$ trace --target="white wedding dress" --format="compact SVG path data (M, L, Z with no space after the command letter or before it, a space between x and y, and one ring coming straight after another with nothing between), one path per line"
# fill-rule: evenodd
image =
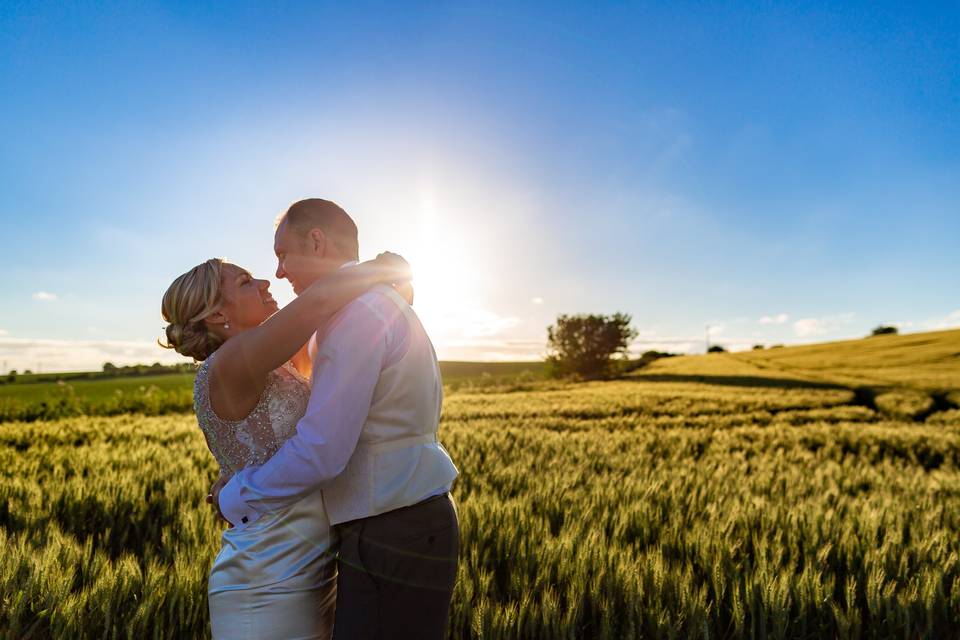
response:
M328 640L332 634L336 596L335 538L328 521L321 491L317 490L281 512L263 516L242 530L226 529L222 537L222 547L211 568L208 587L212 634L215 639L311 639ZM309 384L289 363L270 373L259 402L247 418L237 421L221 420L212 409L209 396L209 368L216 355L212 354L199 368L195 383L195 409L199 424L223 474L231 475L248 466L264 464L295 431L297 422L305 413L310 393Z

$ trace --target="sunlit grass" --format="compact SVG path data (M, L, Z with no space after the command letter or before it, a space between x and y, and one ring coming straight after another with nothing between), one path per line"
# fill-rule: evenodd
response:
M837 389L769 389L628 380L509 392L459 392L447 399L441 434L463 474L454 489L462 524L462 564L451 619L452 638L798 637L944 637L960 619L960 473L960 422L918 423L892 420L856 404L849 392ZM218 546L219 529L202 500L215 470L192 416L122 417L2 424L0 442L0 535L6 551L0 572L1 626L12 639L32 631L37 637L200 636L206 633L205 575Z

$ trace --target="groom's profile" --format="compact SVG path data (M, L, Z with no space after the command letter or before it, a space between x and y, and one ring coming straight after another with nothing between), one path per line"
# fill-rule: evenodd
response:
M459 530L456 512L448 492L458 472L437 437L443 389L434 347L414 311L393 288L385 285L373 288L351 302L318 330L310 344L313 371L309 405L292 438L265 464L238 472L219 493L219 508L226 519L238 527L249 526L262 515L286 507L321 486L327 513L340 536L338 588L334 638L338 640L370 638L443 638L457 569ZM357 264L359 252L357 226L344 210L331 201L313 198L296 202L279 218L273 243L278 262L277 277L288 279L298 294L323 275Z

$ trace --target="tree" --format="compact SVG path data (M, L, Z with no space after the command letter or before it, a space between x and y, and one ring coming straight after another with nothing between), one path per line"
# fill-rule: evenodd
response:
M722 353L726 351L727 350L723 347L719 345L713 345L708 348L708 353Z
M765 348L763 344L756 344L751 348L754 350L762 350Z
M117 368L114 364L110 362L104 363L102 368L104 373L109 374L117 374Z
M17 375L17 371L15 370L11 370L8 374L6 380L7 378L7 382L12 383L16 382Z
M618 312L609 316L592 314L566 315L562 314L557 317L556 324L548 327L548 369L553 376L561 376L575 374L589 379L609 377L613 371L611 357L615 355L627 356L628 342L637 336L637 332L630 327L631 316Z
M898 328L894 326L883 325L879 325L872 330L872 336L884 335L891 334L898 334Z

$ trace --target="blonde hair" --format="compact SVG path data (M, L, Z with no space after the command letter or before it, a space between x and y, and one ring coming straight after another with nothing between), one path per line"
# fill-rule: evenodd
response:
M169 323L165 330L167 343L159 342L160 346L173 349L183 355L202 361L223 344L224 340L209 329L204 321L210 315L218 310L221 302L221 278L223 258L212 258L188 271L174 280L163 296L161 312L165 321Z

